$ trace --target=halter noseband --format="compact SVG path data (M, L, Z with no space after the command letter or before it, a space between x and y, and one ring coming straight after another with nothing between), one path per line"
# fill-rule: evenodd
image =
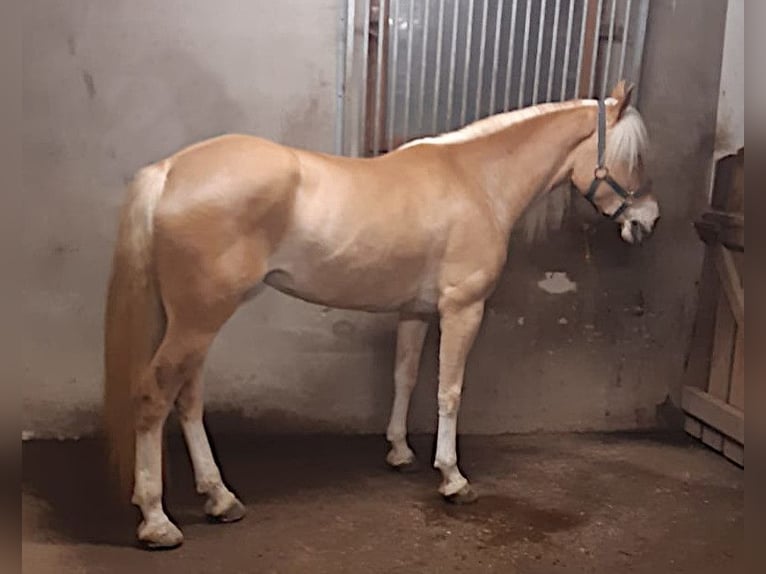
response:
M598 164L594 171L594 178L585 197L598 212L612 220L617 219L633 202L633 200L641 196L643 192L643 187L633 191L626 190L612 178L605 164L606 126L606 115L605 104L603 100L598 100L598 122L597 126L598 138ZM616 194L623 200L620 206L613 213L609 214L602 211L595 201L595 195L601 183L607 183Z

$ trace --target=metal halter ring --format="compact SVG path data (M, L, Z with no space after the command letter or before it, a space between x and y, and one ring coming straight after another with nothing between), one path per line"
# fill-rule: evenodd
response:
M617 219L628 207L632 205L635 198L640 197L643 187L633 191L629 191L625 189L610 176L609 171L605 164L606 128L606 121L605 104L603 100L598 100L598 119L597 130L598 138L597 142L598 162L594 170L594 178L584 198L589 201L596 211L613 220ZM620 206L612 213L607 213L603 212L595 200L596 194L602 183L606 183L612 191L622 199Z

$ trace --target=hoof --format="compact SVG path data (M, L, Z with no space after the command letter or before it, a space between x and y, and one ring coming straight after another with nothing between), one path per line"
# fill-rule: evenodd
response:
M208 514L208 518L211 522L218 523L229 523L236 522L244 518L246 514L246 508L239 500L235 498L226 510L221 513L216 515Z
M154 526L150 526L143 523L139 526L138 535L138 540L142 547L149 550L170 550L179 547L183 542L183 535L180 529L169 521Z
M392 469L403 472L411 472L416 469L416 459L413 452L409 448L405 449L398 449L392 448L386 456L386 461Z
M474 489L472 488L470 484L466 484L465 486L455 493L450 495L445 496L445 500L453 504L457 504L458 505L475 503L478 499L478 495Z
M390 468L395 471L404 474L410 474L418 472L420 469L420 467L415 459L396 465L390 465Z

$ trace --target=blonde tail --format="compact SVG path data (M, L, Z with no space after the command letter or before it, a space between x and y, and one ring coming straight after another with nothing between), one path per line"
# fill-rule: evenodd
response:
M114 252L105 313L104 365L105 371L103 418L109 450L110 465L119 477L120 486L128 493L133 484L135 436L134 423L134 391L159 345L165 329L165 317L153 265L153 215L165 183L168 168L163 164L154 164L138 172L128 190L128 196L121 213L117 243Z

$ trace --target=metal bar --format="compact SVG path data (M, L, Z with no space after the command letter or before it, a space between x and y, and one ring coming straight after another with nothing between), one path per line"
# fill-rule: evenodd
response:
M430 8L431 2L426 0L424 9L423 28L423 35L421 59L418 114L420 131L423 132L424 122L423 115L424 113L425 87L427 56Z
M594 96L595 78L596 65L598 57L598 52L600 41L600 34L602 14L603 4L603 0L598 0L598 4L596 16L596 21L593 42L593 48L590 73L589 84L588 97L592 98Z
M638 96L640 89L640 84L645 40L649 9L649 0L642 0L639 6L636 36L635 42L633 48L633 64L631 72L635 86L632 99L635 105L638 101Z
M505 86L503 111L508 112L510 101L510 90L512 75L512 67L514 56L515 33L517 12L518 0L513 0L511 17L509 45L509 53L506 65L506 82Z
M545 100L551 102L556 58L557 52L558 31L560 16L560 0L556 0L554 11L553 36L549 66L548 79L548 86Z
M443 40L444 18L444 6L445 0L440 0L439 5L438 25L437 34L437 42L435 72L434 95L432 113L432 131L436 134L438 125L438 110L440 109L439 102L441 74L441 63Z
M463 75L463 81L461 99L460 124L461 126L465 124L467 107L468 84L470 71L472 40L473 17L474 7L474 0L469 0L469 9L465 49L465 55Z
M381 115L381 101L383 97L382 89L384 73L383 69L385 38L385 24L387 20L387 15L386 4L388 0L380 0L378 10L377 44L375 90L375 106L372 143L372 152L373 156L377 156L380 151L380 134L379 134Z
M541 56L544 33L544 28L546 12L547 0L542 0L541 11L539 18L537 48L535 58L535 67L533 89L532 100L532 104L538 104L539 81L540 71L542 60Z
M499 63L499 53L501 26L504 2L503 0L497 0L497 11L495 25L495 36L493 48L493 58L491 78L491 90L489 108L489 113L490 115L495 113L495 105L497 85L497 79Z
M484 73L483 75L485 56L485 51L487 31L488 4L488 0L484 0L483 5L479 58L477 81L477 95L474 115L474 119L478 119L480 115L481 102L483 93L483 81Z
M582 74L585 40L585 34L587 26L587 19L590 3L593 0L585 0L583 7L578 54L577 69L574 94L575 98L580 97L580 86Z
M406 60L404 111L403 134L402 133L403 142L407 142L409 131L409 126L411 90L411 83L412 55L413 49L414 23L414 12L415 0L409 0L408 27L407 47Z
M342 147L345 153L352 156L359 156L363 121L360 115L362 108L361 100L365 95L365 87L361 85L362 69L364 65L360 62L361 52L360 48L364 14L361 9L361 2L349 0L347 15L345 22L346 34L344 73L344 82L341 88L343 99L344 126L342 140Z
M457 47L457 31L459 10L458 9L458 2L454 0L453 7L453 24L450 51L450 60L448 86L447 111L446 121L447 120L446 130L451 130L452 120L452 111L454 95L454 85L455 67Z
M573 26L573 21L575 0L569 0L569 7L567 29L565 49L564 60L564 67L562 73L562 79L560 96L560 100L563 101L566 99L566 90L568 77L571 42Z
M612 47L613 49L614 32L616 17L616 6L617 0L612 0L608 38L606 54L606 58L603 71L601 91L600 92L600 98L602 99L606 96L606 92L610 75L611 59Z
M524 93L526 85L526 70L528 51L529 38L531 14L531 0L527 0L526 5L524 32L520 80L519 96L518 101L518 108L522 108L524 101Z
M617 81L624 79L624 68L626 57L632 9L632 0L627 0L626 9L626 13L623 28L623 32L621 42L622 42L620 59Z
M397 94L396 90L398 61L398 21L400 10L399 11L400 4L399 0L393 0L394 11L392 17L393 34L392 35L393 46L391 60L391 79L390 96L388 99L388 120L387 151L391 152L394 147L394 139L395 119Z
M345 106L345 90L347 71L346 60L348 56L348 21L353 18L353 13L355 0L344 0L340 5L340 11L338 21L338 35L341 48L337 53L336 102L335 151L339 156L345 152L345 142L344 134L346 127L347 120Z
M369 61L370 20L370 12L371 0L363 0L363 8L361 16L363 19L363 27L361 69L360 104L360 119L359 124L360 128L360 134L358 146L361 155L366 155L365 140L367 120L368 79Z

